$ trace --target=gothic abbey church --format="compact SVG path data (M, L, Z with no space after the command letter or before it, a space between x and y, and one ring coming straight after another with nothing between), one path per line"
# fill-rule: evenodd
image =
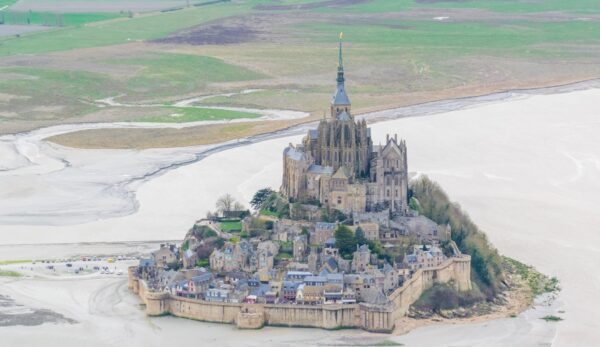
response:
M394 214L405 215L409 213L408 198L407 154L405 142L393 137L387 136L385 145L373 146L370 129L364 120L356 122L352 115L351 104L345 89L345 81L342 54L342 44L340 40L339 49L339 62L337 74L337 86L331 102L330 115L325 119L321 120L316 130L310 130L301 143L295 146L291 144L284 150L282 193L296 201L319 201L322 205L348 213L373 212L387 210Z

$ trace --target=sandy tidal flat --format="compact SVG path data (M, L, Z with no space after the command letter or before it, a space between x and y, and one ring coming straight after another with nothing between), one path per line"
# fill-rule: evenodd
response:
M430 326L393 339L411 346L511 346L596 346L600 335L600 273L596 270L600 264L600 215L596 210L600 193L600 89L590 89L549 95L519 94L505 101L491 102L456 111L389 121L372 125L374 142L384 141L386 133L396 133L407 141L410 171L429 175L446 189L450 196L464 207L502 253L533 265L546 274L559 277L563 289L558 300L550 307L538 307L518 316L475 325L453 326ZM280 182L282 149L289 142L297 143L302 135L271 139L214 153L198 162L169 171L140 184L136 191L139 208L135 214L74 225L0 225L2 243L34 243L60 240L85 241L171 239L181 238L194 221L213 208L214 200L224 192L230 192L240 200L248 201L257 189L267 186L277 188ZM156 336L156 341L193 330L220 345L233 345L241 341L258 341L263 344L293 345L296 337L305 344L327 343L342 338L364 336L361 332L340 333L308 330L267 329L256 332L239 332L231 327L164 318L145 320L140 312L131 311L120 318L102 316L108 330L93 328L97 321L96 313L76 316L88 330L78 328L76 335L104 336L113 324L113 319L125 319L132 322L124 329L115 329L127 341L136 341L130 336ZM18 300L23 287L29 299L67 316L70 308L45 295L41 285L24 280L10 283L11 291ZM12 329L1 332L16 342L28 332L37 332L53 341L62 329L43 324L38 330ZM78 301L85 301L86 295L99 289L100 284L90 284L90 288L82 289ZM560 315L565 320L553 324L539 319L546 314ZM118 289L121 299L134 303L124 290ZM36 190L29 192L33 203L36 198Z

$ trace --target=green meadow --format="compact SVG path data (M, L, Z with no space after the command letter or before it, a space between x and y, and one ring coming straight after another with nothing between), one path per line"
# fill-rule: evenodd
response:
M485 0L463 1L450 1L421 2L413 0L374 0L369 2L353 5L344 8L345 11L358 12L367 12L378 13L404 11L421 8L442 9L480 9L498 12L513 13L526 13L555 11L588 14L600 12L600 4L595 0L545 0L541 1L521 0ZM336 11L336 8L322 8L318 10L322 12Z
M79 48L99 47L160 38L178 30L212 20L243 13L248 10L248 6L229 4L216 4L209 6L182 10L173 12L142 14L133 18L125 18L96 23L92 25L60 28L53 30L25 35L18 37L0 38L0 55L29 54L68 50Z
M42 124L90 117L97 121L108 115L110 120L175 122L251 117L229 112L208 112L195 109L174 112L162 106L188 97L227 94L234 95L210 97L200 102L203 106L227 106L300 110L319 115L326 110L334 78L338 32L344 32L349 91L356 111L386 108L446 98L589 79L600 76L600 20L590 15L600 14L600 1L590 0L510 0L441 1L425 2L417 0L374 0L350 5L326 6L315 0L240 0L163 12L133 13L76 13L63 15L64 26L10 37L0 37L0 122L5 132L30 129L38 121ZM114 96L121 103L159 106L146 113L141 109L98 106L93 100ZM200 42L194 45L182 43L187 41L154 42L175 33ZM231 36L246 37L238 43L218 43ZM37 22L52 20L34 12L29 15ZM278 5L277 10L261 9L255 5ZM298 10L300 4L314 4L308 9ZM238 93L246 89L260 89L253 93ZM13 0L0 0L0 4L12 4ZM24 68L21 59L28 59Z
M152 98L186 94L200 89L210 83L256 80L264 78L264 75L245 68L229 64L218 58L186 54L162 53L128 59L113 60L109 63L130 66L138 71L133 77L126 80L124 84L122 94L126 94L125 100L141 98Z
M180 123L201 121L224 120L228 120L246 118L255 118L260 116L259 114L220 109L202 108L190 108L168 107L165 109L169 112L163 115L139 118L135 121L142 122L169 123Z

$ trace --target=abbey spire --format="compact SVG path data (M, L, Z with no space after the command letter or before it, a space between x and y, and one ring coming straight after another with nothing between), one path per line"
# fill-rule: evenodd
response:
M340 33L339 44L338 68L337 71L337 84L335 93L333 96L331 104L331 116L335 118L341 115L345 112L343 118L350 117L350 101L347 95L345 88L345 82L343 62L343 42L342 44L343 33Z

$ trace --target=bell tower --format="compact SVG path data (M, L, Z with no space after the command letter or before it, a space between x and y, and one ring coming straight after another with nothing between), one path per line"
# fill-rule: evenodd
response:
M336 119L338 115L344 112L349 115L351 114L351 106L350 101L345 90L345 81L343 63L343 49L342 45L343 33L340 33L339 40L339 57L337 73L337 83L336 90L333 96L331 103L331 117Z

